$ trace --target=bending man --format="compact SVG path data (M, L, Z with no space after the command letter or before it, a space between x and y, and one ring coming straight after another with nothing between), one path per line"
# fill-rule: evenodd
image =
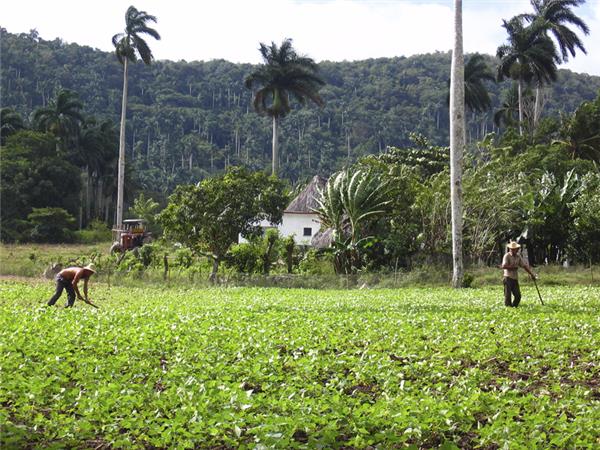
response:
M56 277L56 292L48 302L49 306L53 306L62 294L63 289L67 291L68 300L67 307L73 307L76 296L87 303L90 303L88 296L88 283L90 276L94 274L95 272L93 264L90 264L84 267L72 267L66 268L59 272ZM82 279L84 282L83 290L85 297L82 296L78 288L78 283Z

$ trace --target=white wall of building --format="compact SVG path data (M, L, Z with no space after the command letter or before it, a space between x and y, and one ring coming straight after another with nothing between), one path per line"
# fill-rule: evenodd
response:
M311 239L320 229L321 224L316 214L300 213L293 213L285 212L283 215L282 222L279 226L275 227L267 221L261 221L260 226L264 228L277 228L283 237L294 235L294 240L297 245L310 245ZM248 241L240 236L238 241L242 244Z
M283 216L282 224L279 226L279 230L282 236L286 237L294 234L295 243L301 245L310 245L311 239L320 230L320 222L316 214L298 213L289 213L285 212ZM308 233L310 228L310 235Z

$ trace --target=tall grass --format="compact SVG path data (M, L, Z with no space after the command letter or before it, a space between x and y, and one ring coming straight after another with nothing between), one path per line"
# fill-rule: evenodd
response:
M64 266L82 264L87 264L94 255L104 255L108 254L111 243L107 242L105 243L89 244L0 244L0 275L5 276L42 277L46 268L55 263L61 264Z
M53 263L59 263L64 266L88 264L92 259L101 258L105 263L94 278L95 282L104 282L117 285L137 285L144 283L155 285L175 285L199 287L211 286L208 280L210 266L207 262L185 269L172 265L166 275L160 263L141 271L119 270L109 257L110 242L90 245L50 245L44 244L0 245L0 276L15 276L35 278L42 278L45 270ZM360 273L356 275L344 276L324 273L314 274L299 274L275 273L269 276L241 274L222 266L220 271L218 284L222 286L255 286L260 287L353 289L449 286L451 278L451 269L443 266L426 266L416 267L409 271L378 273ZM600 267L592 267L573 266L566 268L559 266L539 266L533 270L539 274L539 286L561 285L600 285ZM470 287L501 285L502 271L492 267L467 267L467 276L472 279ZM521 282L525 287L531 283L525 273L521 273Z

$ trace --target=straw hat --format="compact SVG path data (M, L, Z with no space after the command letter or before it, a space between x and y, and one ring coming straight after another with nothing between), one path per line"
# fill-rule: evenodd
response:
M93 275L96 272L95 267L96 266L92 263L91 263L82 268L84 269L91 272Z
M507 248L510 249L517 249L521 247L518 243L514 241L510 241L507 245Z

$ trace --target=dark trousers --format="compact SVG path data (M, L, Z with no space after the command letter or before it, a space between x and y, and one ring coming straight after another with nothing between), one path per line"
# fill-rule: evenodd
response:
M508 277L504 277L504 288L505 306L511 307L516 307L519 305L521 298L521 294L518 280ZM514 299L511 304L511 293L513 297L514 295Z
M70 280L64 279L59 274L56 278L56 289L55 293L52 297L48 302L48 306L53 306L62 294L63 289L67 291L68 301L67 307L72 307L74 303L76 295L74 289Z

